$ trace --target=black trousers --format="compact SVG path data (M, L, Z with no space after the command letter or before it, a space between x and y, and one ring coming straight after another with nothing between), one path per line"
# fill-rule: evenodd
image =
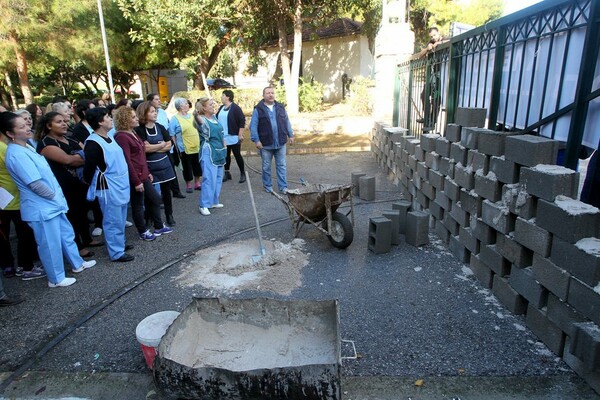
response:
M181 154L181 160L183 168L183 172L184 180L187 182L194 180L194 177L200 177L202 174L202 172L199 160L199 153L187 154L183 151Z
M20 210L0 210L0 268L7 268L9 267L14 268L17 266L21 267L26 271L32 270L34 260L39 259L36 242L33 231L28 224L21 219ZM10 242L10 225L12 221L17 237L17 265L15 265L15 260L12 254Z
M89 224L87 218L87 208L82 206L82 205L87 203L86 196L86 189L83 185L79 187L67 188L63 188L63 192L67 201L69 209L66 215L73 228L75 236L75 243L80 250L93 241L90 232Z
M244 175L245 171L243 158L241 154L241 143L239 142L236 144L227 146L227 152L226 161L224 169L226 171L230 171L231 157L231 153L233 152L237 165L240 171L241 175Z
M162 202L164 205L164 210L166 215L172 215L173 213L172 197L171 188L172 183L176 179L160 183L160 188L161 192Z
M132 216L135 226L139 233L144 233L147 229L145 217L145 211L152 221L155 229L159 229L163 227L163 224L160 213L161 197L156 191L150 181L143 182L144 192L138 192L132 184L131 187L131 197L130 202L132 210Z

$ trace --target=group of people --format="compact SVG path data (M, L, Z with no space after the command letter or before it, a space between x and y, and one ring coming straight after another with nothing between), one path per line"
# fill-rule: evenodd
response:
M94 252L87 248L105 245L112 262L129 262L135 257L126 252L134 247L124 241L128 205L140 239L148 241L172 232L175 224L172 197L186 198L179 188L175 166L181 163L187 194L200 189L199 213L208 217L211 209L225 207L219 200L222 183L232 179L230 169L232 152L240 171L239 183L245 182L246 178L241 148L246 124L244 113L234 101L234 92L225 89L221 97L221 105L217 110L215 101L207 96L198 99L191 114L192 103L185 98L176 98L173 102L178 113L169 120L157 94L148 95L146 101L134 104L128 99L113 105L107 99L81 100L72 106L67 100L58 99L44 111L35 104L22 111L0 113L0 199L6 199L6 204L0 203L0 264L4 277L19 276L24 280L47 277L49 287L66 287L76 282L75 278L66 277L63 256L68 260L75 274L95 266ZM263 99L254 108L250 125L251 139L261 153L263 187L268 192L272 192L271 163L275 157L278 190L284 194L287 190L285 144L293 142L293 132L284 105L275 101L274 88L268 87L263 90ZM23 300L20 296L7 297L0 278L0 306L17 304ZM9 237L11 222L17 235L17 258L13 258ZM93 212L94 228L90 229L88 210ZM161 205L164 206L166 224L161 217ZM104 233L104 242L93 237ZM36 266L38 258L43 267Z

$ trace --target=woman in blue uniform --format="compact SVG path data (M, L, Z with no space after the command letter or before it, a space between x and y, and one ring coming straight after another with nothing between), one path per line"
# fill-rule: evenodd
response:
M6 167L17 185L21 198L21 216L33 229L38 248L39 255L47 275L49 287L62 287L72 285L77 280L65 276L63 256L72 264L73 272L78 273L97 264L94 260L84 261L80 255L74 240L74 231L66 216L68 209L66 200L60 187L45 158L34 150L28 143L32 136L31 132L28 128L24 119L12 113L7 113L0 114L0 129L10 140L6 155Z

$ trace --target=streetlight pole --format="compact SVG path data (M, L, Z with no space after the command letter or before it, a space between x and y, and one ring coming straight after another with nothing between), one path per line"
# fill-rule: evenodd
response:
M114 94L114 88L111 70L110 61L107 42L105 26L104 22L103 13L101 2L101 0L97 0L101 31L103 43L107 72L109 87L109 92L110 98L113 104L115 103Z

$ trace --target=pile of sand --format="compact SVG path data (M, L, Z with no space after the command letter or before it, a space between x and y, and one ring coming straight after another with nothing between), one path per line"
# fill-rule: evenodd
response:
M182 287L202 286L219 294L236 293L245 289L276 292L282 294L290 294L292 290L301 285L301 270L308 262L308 255L303 252L305 242L301 239L294 239L291 243L287 244L275 241L269 241L265 242L266 253L257 262L253 262L253 256L260 255L257 239L223 244L216 247L201 250L188 260L179 276L175 278L176 283Z

